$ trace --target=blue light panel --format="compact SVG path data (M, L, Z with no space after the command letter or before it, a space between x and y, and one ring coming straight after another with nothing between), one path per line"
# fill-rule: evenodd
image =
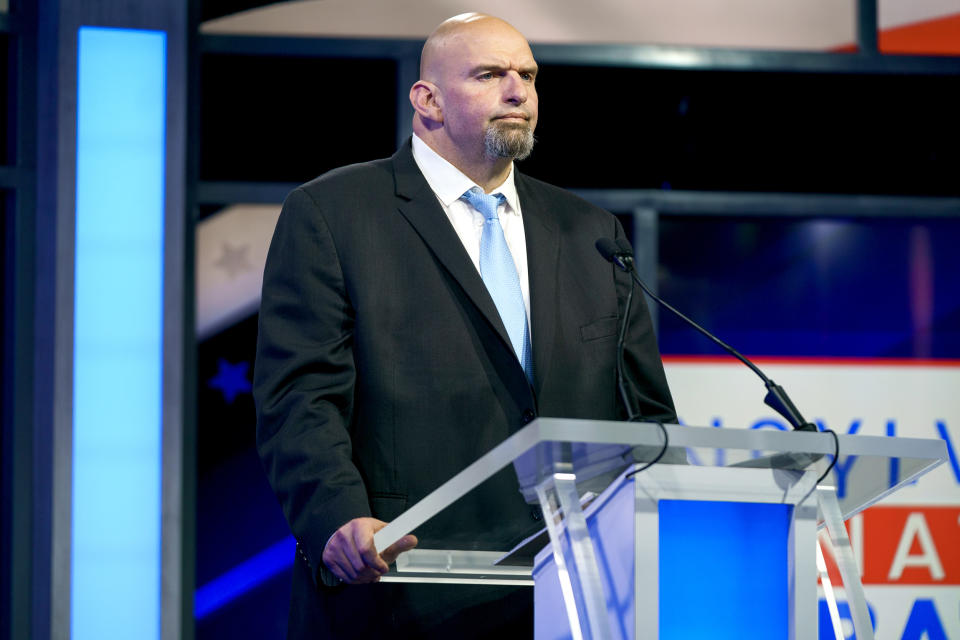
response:
M660 583L660 640L699 638L739 640L744 638L783 639L789 638L788 542L792 510L791 505L671 500L660 500L659 505L660 540L659 559Z
M164 32L83 27L78 32L78 60L74 339L71 591L71 631L73 640L123 638L158 639L160 630L161 424L166 36Z

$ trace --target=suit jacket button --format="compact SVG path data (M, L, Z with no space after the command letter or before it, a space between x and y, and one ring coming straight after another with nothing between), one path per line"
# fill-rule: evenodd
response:
M530 409L525 409L522 413L521 418L521 422L524 426L528 424L534 420L536 416L534 412Z
M543 517L542 509L538 506L530 506L530 515L533 521L542 521Z

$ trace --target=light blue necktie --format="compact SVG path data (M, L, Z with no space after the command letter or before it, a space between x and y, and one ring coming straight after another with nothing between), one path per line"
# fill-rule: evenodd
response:
M461 196L484 216L485 220L480 245L480 269L482 278L495 304L509 336L515 352L529 381L533 381L532 350L526 312L518 274L513 258L506 241L497 211L500 204L506 200L502 194L487 195L478 187L473 187Z

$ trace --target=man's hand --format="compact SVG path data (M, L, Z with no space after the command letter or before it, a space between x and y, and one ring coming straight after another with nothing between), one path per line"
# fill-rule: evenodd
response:
M388 571L388 565L394 562L399 554L415 547L418 541L414 535L406 535L378 555L374 545L374 534L388 524L375 518L364 517L351 520L339 528L327 542L322 555L323 562L342 581L349 584L365 584L379 581L381 576Z

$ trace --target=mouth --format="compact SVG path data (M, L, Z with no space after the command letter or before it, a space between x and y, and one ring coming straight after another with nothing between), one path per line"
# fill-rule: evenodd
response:
M520 112L514 112L495 117L494 120L501 120L511 122L528 122L530 118L530 115Z

